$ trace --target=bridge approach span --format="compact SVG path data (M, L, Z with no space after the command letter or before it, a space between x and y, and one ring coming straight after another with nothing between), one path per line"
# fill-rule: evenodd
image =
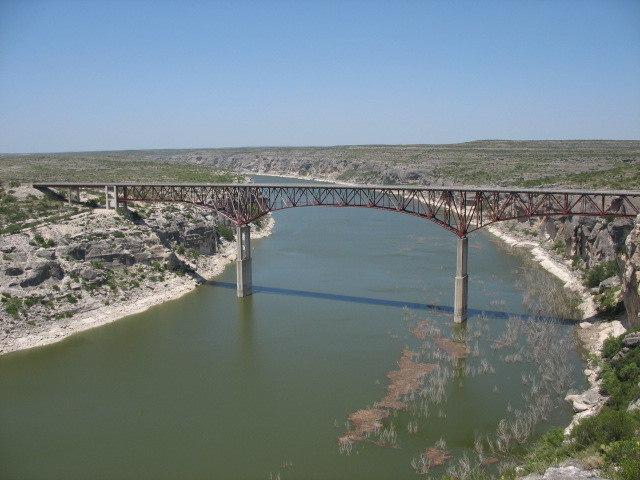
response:
M488 225L506 220L553 216L636 217L640 212L640 191L571 190L567 189L526 189L464 186L437 187L427 186L353 186L322 184L279 184L275 183L223 184L198 184L86 183L36 183L35 188L68 189L70 203L73 197L79 202L79 189L104 189L107 207L126 207L128 202L175 202L191 204L214 210L233 221L237 226L238 251L237 268L238 297L252 294L249 223L271 212L290 208L318 206L373 208L412 215L433 222L458 236L454 312L455 322L466 320L468 283L467 266L468 247L466 235Z

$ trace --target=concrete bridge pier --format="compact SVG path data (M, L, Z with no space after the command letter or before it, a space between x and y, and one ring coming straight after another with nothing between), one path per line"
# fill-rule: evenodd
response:
M467 264L468 248L468 240L466 236L461 236L457 242L457 264L455 282L454 318L454 323L461 323L467 320L468 286Z
M72 202L72 200L74 200L78 203L80 203L80 189L76 187L77 188L71 188L71 186L68 190L68 202L70 206Z
M243 297L252 295L252 271L251 258L250 235L250 225L238 225L236 230L237 246L236 272L237 274L237 297Z
M114 210L117 210L119 208L118 201L118 187L113 185L113 190L108 186L105 186L105 204L106 210L110 210L112 205ZM113 200L111 200L111 191L113 191L113 196Z

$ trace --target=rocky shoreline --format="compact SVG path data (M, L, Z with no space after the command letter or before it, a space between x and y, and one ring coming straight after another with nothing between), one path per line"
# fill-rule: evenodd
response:
M133 205L133 211L142 213L143 218L133 222L114 212L99 208L77 214L56 223L47 223L28 230L2 235L0 270L0 291L3 307L0 311L0 355L55 343L75 333L104 325L181 296L222 272L236 257L236 243L228 226L226 238L217 232L228 222L213 212L186 205ZM261 238L270 235L274 225L272 217L266 216L259 228L252 228L252 238ZM21 187L23 195L34 195L38 193L27 187Z

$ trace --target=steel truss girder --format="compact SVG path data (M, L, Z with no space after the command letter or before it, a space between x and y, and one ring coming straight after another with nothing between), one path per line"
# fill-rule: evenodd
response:
M214 210L239 225L245 225L270 212L296 207L319 206L371 208L408 214L429 220L461 237L495 222L536 217L559 216L634 217L640 213L640 191L593 191L571 190L516 189L485 187L363 186L281 184L125 184L49 183L33 184L34 188L115 188L118 202L176 202L196 205Z
M458 235L462 236L496 222L534 217L561 216L634 217L640 213L640 192L606 192L560 191L451 187L396 187L300 185L215 184L211 185L118 185L118 201L180 202L202 206L216 211L240 225L245 225L270 212L291 208L311 206L360 207L399 212L427 219Z

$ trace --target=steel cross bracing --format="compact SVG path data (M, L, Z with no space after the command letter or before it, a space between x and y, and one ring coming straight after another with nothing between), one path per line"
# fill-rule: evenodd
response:
M181 202L197 205L215 210L239 225L245 225L270 212L291 208L311 206L353 207L371 208L399 212L430 220L457 235L462 236L496 222L513 219L552 216L634 217L640 213L640 192L630 191L608 191L554 190L461 187L362 186L276 184L212 184L190 185L126 185L117 185L118 202L137 201Z

